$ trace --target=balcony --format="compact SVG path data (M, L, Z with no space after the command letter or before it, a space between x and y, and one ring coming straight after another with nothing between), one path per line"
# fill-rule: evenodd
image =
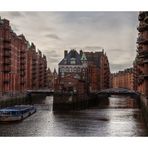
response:
M7 68L9 69L4 69L3 72L6 73L10 73L11 72L11 68Z
M137 43L140 44L148 44L148 39L144 39L143 37L138 37L137 39Z
M144 32L142 31L148 30L148 24L144 23L140 24L137 28L137 30L140 32Z
M32 68L32 72L37 73L36 68Z
M32 66L36 66L37 64L33 62L32 65Z
M144 81L145 80L139 79L137 81L138 85L142 84Z
M11 52L4 52L3 57L6 58L10 58L11 56Z
M25 61L21 61L20 65L25 65L27 63Z
M24 85L25 83L25 81L22 81L21 83L20 81L20 85Z
M9 84L10 82L10 80L5 80L4 79L3 84Z
M142 62L145 64L148 64L148 59L146 59Z
M35 87L36 87L36 83L32 83L32 86Z
M3 42L6 43L10 43L11 42L11 38L7 37L8 38L4 38Z
M136 63L139 65L144 65L143 59L137 59Z
M141 51L143 48L143 46L139 44L138 46L137 44L137 50L138 48L137 52Z
M4 60L3 64L4 66L9 65L11 65L11 60Z
M144 20L145 16L145 12L140 12L138 18L139 22L140 21Z
M19 71L25 71L25 68L23 67L19 69L21 70Z
M145 80L146 79L148 78L148 74L144 74L143 76Z
M36 80L36 77L32 77L32 80Z
M20 59L23 60L27 57L21 56Z
M138 59L139 58L143 58L147 59L148 57L148 50L142 50L144 51L139 51Z
M41 78L37 81L42 82L44 80Z
M23 73L19 75L22 77L25 77L25 73Z
M25 54L27 52L25 51L20 51L20 54Z
M11 47L9 46L6 47L6 45L3 49L5 50L3 51L10 51L11 49Z

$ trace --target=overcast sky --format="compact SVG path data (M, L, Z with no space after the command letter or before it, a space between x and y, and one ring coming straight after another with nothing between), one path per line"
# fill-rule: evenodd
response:
M74 49L82 49L86 51L101 51L103 48L108 57L110 64L111 72L115 72L131 66L136 55L136 39L138 35L137 29L138 23L138 12L0 12L1 18L9 19L13 30L18 34L24 34L29 42L33 42L36 46L36 48L41 50L47 57L48 62L48 66L52 71L54 67L57 68L59 61L63 58L64 50Z

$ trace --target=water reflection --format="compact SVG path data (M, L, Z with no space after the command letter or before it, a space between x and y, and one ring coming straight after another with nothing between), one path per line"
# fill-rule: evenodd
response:
M110 98L100 105L95 107L84 110L64 112L52 112L52 107L53 99L51 96L44 98L36 98L32 100L32 103L36 105L37 109L37 112L22 122L18 123L10 124L0 124L0 135L3 136L147 136L146 128L140 111L136 104L136 101L133 99L128 97L114 96L110 97Z

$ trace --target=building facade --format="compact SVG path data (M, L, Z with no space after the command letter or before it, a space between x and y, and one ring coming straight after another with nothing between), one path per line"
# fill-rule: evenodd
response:
M59 85L61 90L68 91L78 91L78 89L77 89L81 80L86 81L87 81L87 75L86 77L87 71L87 69L86 58L83 52L81 50L79 54L76 50L73 49L68 52L66 49L64 52L64 57L59 64L59 81L60 85Z
M110 70L109 63L106 53L105 54L103 49L102 51L98 52L85 52L86 57L87 61L88 73L88 79L90 88L88 88L92 91L96 91L109 88L110 86Z
M64 59L62 59L62 60L59 64L59 76L62 78L66 76L67 75L73 75L73 77L80 79L86 79L86 76L85 75L87 71L86 56L85 58L84 52L83 54L81 50L79 54L76 50L70 50L69 54L68 51L64 51Z
M111 76L112 84L112 88L126 88L132 90L134 90L134 75L133 68L130 68L126 69L124 71L120 71L117 73L113 73Z
M11 95L24 92L28 89L38 89L43 88L47 86L47 78L46 74L47 70L47 61L45 56L35 51L35 45L33 44L30 45L28 41L26 39L24 35L16 35L16 34L12 29L10 25L9 20L3 19L0 18L0 95L11 94Z
M79 53L75 50L74 49L69 51L64 51L64 57L59 64L59 76L55 87L56 87L57 90L59 85L61 90L67 90L65 89L76 91L78 92L80 90L87 92L89 91L90 92L98 91L102 89L109 88L110 75L110 71L108 59L104 51L100 52L84 52L81 50L80 49ZM81 89L78 87L81 86Z
M135 78L135 89L142 94L144 94L147 98L148 96L148 12L140 12L138 17L139 23L139 25L137 29L139 31L137 41L137 55L134 62Z

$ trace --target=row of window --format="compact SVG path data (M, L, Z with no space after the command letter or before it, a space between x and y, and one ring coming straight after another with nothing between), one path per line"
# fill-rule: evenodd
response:
M67 67L63 68L60 68L60 72L82 72L86 70L84 68L76 67Z

